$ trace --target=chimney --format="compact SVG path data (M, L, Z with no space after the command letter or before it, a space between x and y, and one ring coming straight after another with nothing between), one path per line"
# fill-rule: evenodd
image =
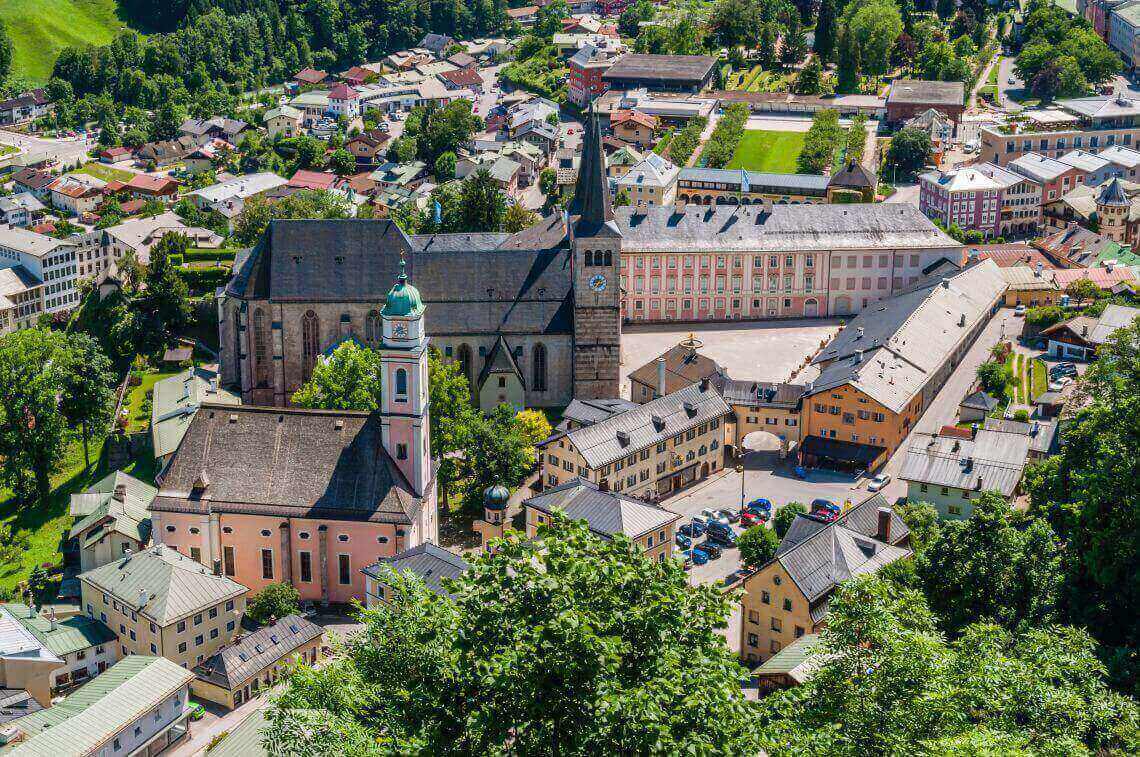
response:
M630 444L630 434L626 431L618 430L616 436L620 446L625 447Z
M1034 421L1030 431L1030 436L1034 437L1038 435L1040 428L1040 424L1036 421Z
M710 379L707 377L702 377L699 383L701 392L707 392L709 388L710 384Z
M1043 262L1038 261L1035 268L1035 274L1034 272L1035 277L1040 278L1043 272Z
M665 396L666 392L666 359L660 356L657 360L657 396L660 397Z
M976 482L975 489L979 491L983 488L983 476L979 475Z
M114 488L113 499L119 502L125 502L125 498L126 488L125 484L116 484Z
M858 326L856 334L856 339L860 339L864 337L864 326Z
M53 631L57 630L58 625L55 610L53 606L49 611L48 617L49 623L49 630Z
M1088 335L1088 328L1087 324L1082 326L1082 331L1081 336L1083 337L1087 337Z
M891 518L892 512L889 507L883 506L878 508L877 515L877 528L876 537L883 542L889 544L891 539Z
M965 327L966 323L966 314L962 313L959 318L958 326L961 327Z

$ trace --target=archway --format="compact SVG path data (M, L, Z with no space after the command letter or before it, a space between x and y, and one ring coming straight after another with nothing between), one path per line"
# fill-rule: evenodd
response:
M754 430L744 436L741 442L741 453L746 454L752 452L780 452L783 446L783 442L777 434L764 430Z
M818 302L814 299L809 299L804 302L803 311L804 317L814 317L818 316Z

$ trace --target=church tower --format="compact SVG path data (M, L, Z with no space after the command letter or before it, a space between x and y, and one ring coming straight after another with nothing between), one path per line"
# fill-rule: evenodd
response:
M592 104L586 120L579 174L568 221L573 261L574 313L573 396L580 399L614 398L619 396L621 320L620 262L622 236L614 221L598 117Z
M401 259L399 279L388 293L381 313L382 325L382 344L380 348L382 397L380 410L383 446L411 485L416 495L435 501L428 489L433 483L429 433L428 341L424 328L424 308L419 291L408 282L404 263Z

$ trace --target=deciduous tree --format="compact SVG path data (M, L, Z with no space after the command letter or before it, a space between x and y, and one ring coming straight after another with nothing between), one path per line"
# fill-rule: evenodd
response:
M292 585L288 583L273 583L266 586L249 600L246 610L246 616L258 624L267 624L273 619L279 620L289 615L300 613L300 595L298 590Z
M300 407L326 409L372 411L379 409L381 397L381 363L379 353L367 347L362 347L351 341L346 341L335 349L328 360L318 361L309 380L292 396L292 404Z
M742 564L747 566L758 567L768 562L775 554L779 546L780 539L772 528L762 525L755 525L745 530L739 537L737 542Z
M806 514L807 510L806 506L798 502L789 502L774 513L772 524L776 536L782 539L788 530L798 514Z

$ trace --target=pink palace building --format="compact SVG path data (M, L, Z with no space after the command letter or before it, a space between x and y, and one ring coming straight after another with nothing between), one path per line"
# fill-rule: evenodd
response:
M203 404L193 418L182 442L159 480L160 490L151 507L153 538L248 586L254 594L269 583L288 582L297 587L303 600L338 603L365 596L363 567L438 538L436 484L429 440L427 342L422 299L401 268L399 280L388 294L381 315L382 406L376 413Z

